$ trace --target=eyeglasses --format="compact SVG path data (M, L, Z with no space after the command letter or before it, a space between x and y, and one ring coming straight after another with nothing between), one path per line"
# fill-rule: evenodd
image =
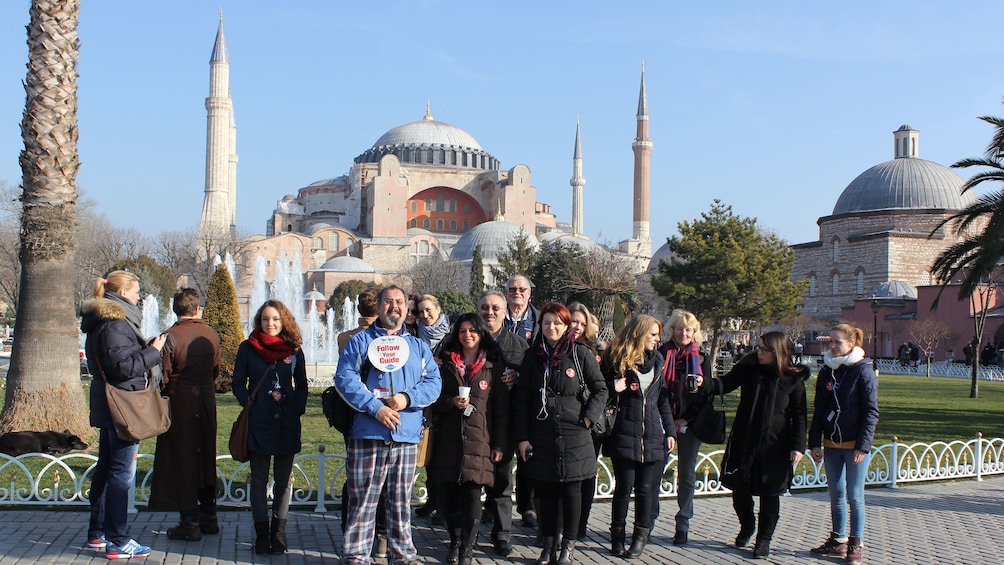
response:
M479 306L479 310L484 311L493 311L497 312L502 310L504 307L496 305L483 304Z
M755 347L756 351L765 353L770 354L774 353L774 350L762 345L759 345Z
M530 291L530 287L522 287L510 286L512 287L508 287L508 292L513 293L526 293Z

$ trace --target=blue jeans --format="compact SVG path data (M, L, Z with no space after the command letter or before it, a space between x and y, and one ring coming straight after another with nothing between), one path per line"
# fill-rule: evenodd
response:
M694 495L696 487L696 464L702 443L689 432L677 434L677 451L678 455L677 468L677 481L679 510L675 517L676 531L689 532L690 521L694 513ZM652 504L651 517L653 525L655 524L660 512L659 488L663 479L663 474L659 469L653 473L652 490ZM665 465L661 468L665 470Z
M865 521L864 486L870 456L866 455L863 461L857 464L853 462L855 450L826 447L824 451L824 462L831 504L832 531L841 539L847 535L848 506L850 511L850 536L862 538Z
M91 511L88 532L88 539L95 539L104 534L108 541L117 545L121 545L129 541L128 515L129 503L133 493L133 481L135 476L136 464L135 458L140 444L119 439L113 428L100 428L98 460L94 468L89 496Z

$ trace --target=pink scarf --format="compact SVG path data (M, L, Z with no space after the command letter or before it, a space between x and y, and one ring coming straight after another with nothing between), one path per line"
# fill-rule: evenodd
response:
M465 386L469 383L469 375L475 375L482 369L486 361L486 351L483 349L479 349L477 357L473 363L469 364L463 358L462 353L458 351L450 352L450 359L457 371L459 376L463 379Z

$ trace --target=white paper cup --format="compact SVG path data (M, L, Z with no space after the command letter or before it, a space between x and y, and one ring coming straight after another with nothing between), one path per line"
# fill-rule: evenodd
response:
M471 388L466 386L460 386L459 389L458 396L468 399L469 399L471 390Z

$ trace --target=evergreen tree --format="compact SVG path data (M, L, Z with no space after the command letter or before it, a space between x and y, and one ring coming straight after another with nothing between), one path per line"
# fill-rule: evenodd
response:
M480 243L474 250L472 260L470 280L470 293L472 297L478 297L485 289L484 270Z
M220 372L216 382L216 391L220 393L232 390L233 371L238 347L245 338L243 328L241 323L237 298L233 283L225 264L220 264L209 281L203 320L220 336L222 362Z
M334 313L336 323L344 317L343 307L346 298L348 298L354 303L360 293L369 288L380 286L376 283L363 281L356 279L352 279L341 283L337 285L328 300L328 307L332 309Z
M505 249L498 255L498 265L490 268L494 282L494 287L500 289L505 285L509 277L516 274L528 275L536 262L537 251L527 232L521 229L518 234L510 238Z
M452 320L456 318L456 314L476 311L476 304L471 296L459 292L451 291L440 291L431 293L436 297L440 304L442 311Z
M788 245L775 235L759 230L755 219L734 215L730 206L714 200L710 212L702 213L701 218L690 222L682 222L678 225L679 235L669 238L668 245L673 255L670 263L660 263L659 274L652 279L653 288L674 308L682 308L693 312L713 334L711 347L716 347L719 333L727 319L738 319L748 323L763 324L793 316L808 281L791 282L791 272L794 262L794 254Z

